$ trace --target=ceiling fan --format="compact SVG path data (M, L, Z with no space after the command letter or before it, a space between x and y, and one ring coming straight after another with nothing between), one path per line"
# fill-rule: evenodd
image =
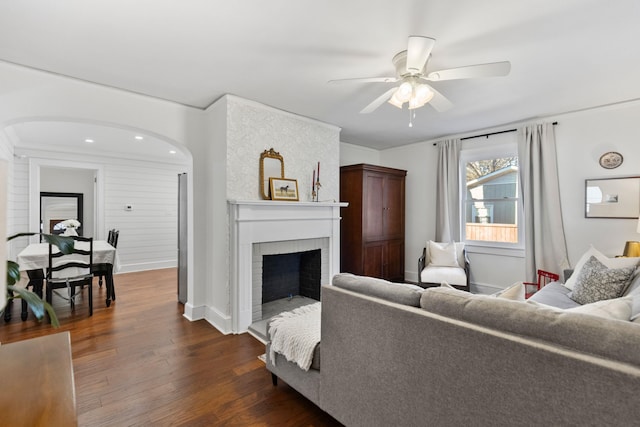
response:
M445 111L453 107L452 103L444 96L427 83L440 81L473 78L504 76L509 75L511 64L507 61L472 65L435 71L427 72L428 61L436 40L430 37L418 36L409 36L407 50L400 52L393 57L392 61L396 69L396 77L378 77L331 80L328 83L370 83L389 83L400 82L400 85L386 91L363 109L359 112L364 114L371 113L379 107L386 101L395 106L402 109L405 102L409 103L409 110L424 106L427 102L440 112Z

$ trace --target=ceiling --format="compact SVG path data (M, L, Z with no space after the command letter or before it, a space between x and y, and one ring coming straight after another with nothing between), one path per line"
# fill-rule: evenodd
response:
M116 0L104 1L68 0L0 1L0 60L204 109L225 94L232 94L341 127L341 141L381 149L639 98L640 92L638 41L640 37L640 3L635 0L606 1L602 0L342 0L255 0L233 1L205 0ZM357 77L394 76L392 56L406 48L409 35L429 36L437 39L427 71L506 60L512 63L511 73L506 77L436 82L432 85L455 104L451 110L440 113L428 105L418 110L412 128L408 127L409 113L385 103L368 116L358 112L393 85L384 83L330 85L327 80Z
M6 130L18 148L44 150L71 153L90 153L94 155L124 157L131 159L178 164L188 164L191 158L179 147L175 146L160 138L125 129L82 122L56 121L34 121L20 123L10 126Z

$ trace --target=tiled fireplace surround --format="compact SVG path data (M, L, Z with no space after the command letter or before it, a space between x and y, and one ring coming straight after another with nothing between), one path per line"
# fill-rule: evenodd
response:
M258 307L261 303L258 292L253 285L261 287L262 267L262 255L299 252L314 249L321 249L321 284L329 283L331 277L339 271L340 207L347 203L252 201L229 201L230 243L230 283L232 327L234 333L246 332L257 314Z

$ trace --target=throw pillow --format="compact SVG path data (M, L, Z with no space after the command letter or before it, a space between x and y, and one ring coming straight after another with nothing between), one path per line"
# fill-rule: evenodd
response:
M536 301L528 300L525 303L542 308L558 312L578 313L587 314L604 318L616 320L629 321L632 315L632 299L629 297L623 297L608 300L604 300L568 309L564 309L540 303Z
M469 295L471 295L471 293L464 290L458 289L451 285L446 281L442 281L440 287L440 288L444 288L449 289L458 293ZM427 288L423 290L426 291L434 288Z
M564 285L569 289L573 289L578 276L584 264L588 261L591 256L595 256L599 261L609 268L622 268L626 267L637 266L640 261L640 258L623 257L615 258L609 258L600 252L592 246L583 255L575 265L573 274L567 279Z
M462 268L466 267L465 266L465 256L464 252L465 244L464 242L455 242L456 254L458 265Z
M429 264L434 266L453 267L460 267L457 260L456 247L454 243L442 243L431 241L429 241Z
M632 313L632 299L629 297L623 297L608 300L604 300L565 310L567 312L588 314L605 318L627 321L629 321Z
M442 280L440 287L452 289L456 289L448 283L449 282L443 281Z
M519 301L525 301L525 285L521 282L516 282L507 288L492 295L493 296L510 300Z
M629 285L624 294L625 296L630 295L640 295L640 273L638 268L637 268L633 278L630 285Z
M594 256L591 256L588 261L584 264L578 276L572 292L569 297L580 304L587 304L602 300L610 299L620 297L626 289L630 281L635 270L635 267L612 269L608 268Z

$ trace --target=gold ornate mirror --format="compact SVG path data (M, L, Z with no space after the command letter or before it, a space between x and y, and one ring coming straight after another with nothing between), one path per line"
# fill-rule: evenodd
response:
M260 178L260 194L263 199L271 199L269 192L269 177L284 178L284 161L282 156L272 148L261 153L260 158L259 174Z

